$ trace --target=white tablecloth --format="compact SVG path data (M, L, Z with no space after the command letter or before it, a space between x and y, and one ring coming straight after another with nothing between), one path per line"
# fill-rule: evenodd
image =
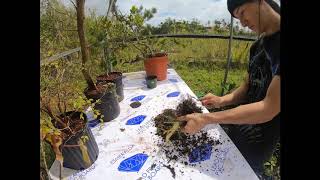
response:
M178 103L189 95L196 97L187 85L173 69L168 69L168 75L167 80L159 81L155 89L147 89L145 81L145 71L124 74L123 82L124 84L124 99L120 104L120 115L115 119L110 122L104 123L104 126L97 125L91 128L99 148L99 156L92 166L82 171L77 171L66 168L63 169L63 177L70 179L103 180L109 179L111 180L122 179L135 180L140 179L157 180L164 179L166 180L173 179L173 174L169 169L163 166L163 164L168 164L165 154L160 153L159 148L155 142L158 136L154 135L156 130L151 120L165 109L176 107ZM178 160L177 162L170 161L170 165L174 167L175 179L223 179L244 180L258 179L252 169L228 136L218 124L212 124L205 127L209 135L223 143L213 147L208 159L201 162L201 164L195 162L195 166L186 165ZM56 160L50 169L50 174L53 179L58 179L59 175L59 164ZM140 101L142 105L136 109L129 106L133 101ZM89 119L92 120L92 116L89 110L88 113ZM204 113L209 112L204 108Z

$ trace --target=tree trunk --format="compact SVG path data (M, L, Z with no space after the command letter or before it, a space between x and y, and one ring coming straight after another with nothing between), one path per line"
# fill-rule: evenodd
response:
M88 85L88 88L91 89L96 89L96 87L92 79L87 71L86 72L85 64L88 60L88 56L87 45L85 38L84 29L84 12L84 6L85 0L76 0L77 21L77 29L79 37L81 49L82 57L82 73Z

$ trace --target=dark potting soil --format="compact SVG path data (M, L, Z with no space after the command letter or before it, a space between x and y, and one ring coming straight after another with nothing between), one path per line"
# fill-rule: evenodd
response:
M105 74L97 77L97 80L106 81L112 81L116 79L121 76L121 73L111 73L109 74Z
M148 58L159 57L167 56L167 53L157 53L153 55L149 55L147 56Z
M176 110L172 109L166 109L160 114L154 118L154 122L157 129L156 135L160 136L161 141L158 142L158 146L162 146L162 150L166 155L169 160L174 160L176 161L182 159L188 159L189 155L194 149L198 148L201 153L206 153L208 150L207 145L214 146L222 143L218 140L215 140L211 137L204 131L200 131L199 133L192 135L187 135L179 130L174 133L170 139L171 143L164 144L166 137L166 131L170 129L178 116L182 116L187 114L196 113L194 112L200 113L202 112L201 108L197 107L195 102L190 98L183 101L177 106ZM187 162L182 162L186 165L190 163ZM183 122L179 126L184 126ZM195 157L189 157L191 158L198 159ZM192 166L195 166L195 164L190 164Z
M132 103L129 105L133 108L137 108L141 106L141 103L137 101Z
M62 124L61 124L57 121L53 119L52 122L55 127L59 129L64 129L60 131L62 132L61 133L63 140L64 141L73 134L75 134L81 131L85 127L85 123L83 119L80 119L80 117L76 115L79 112L74 112L67 116L61 116L60 119L63 123L68 124L69 124L70 129L68 128L64 128ZM72 133L73 132L75 133Z
M105 92L107 87L102 85L103 84L97 84L96 87L96 89L90 89L85 91L86 96L87 96L94 99L99 99L101 96L103 92Z

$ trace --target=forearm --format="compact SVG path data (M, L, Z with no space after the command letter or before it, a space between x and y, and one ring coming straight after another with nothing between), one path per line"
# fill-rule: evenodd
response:
M234 104L238 104L244 102L246 100L246 96L248 88L248 77L246 77L245 82L242 83L240 87L239 87L234 91L233 92L222 97L222 99L221 106L225 106Z
M268 107L264 101L260 101L258 102L239 106L235 108L229 110L211 113L208 113L202 114L203 119L204 119L207 124L213 123L224 124L257 124L266 122L272 119L278 112L274 110L270 107Z

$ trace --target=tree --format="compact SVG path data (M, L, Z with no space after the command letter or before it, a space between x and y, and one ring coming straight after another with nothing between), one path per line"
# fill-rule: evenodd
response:
M95 83L93 81L91 77L87 71L86 72L85 64L88 60L88 56L87 45L84 32L84 25L83 27L85 15L84 10L84 6L85 0L76 0L76 5L75 5L77 13L77 28L80 41L81 50L82 56L82 72L85 79L90 90L96 89Z

